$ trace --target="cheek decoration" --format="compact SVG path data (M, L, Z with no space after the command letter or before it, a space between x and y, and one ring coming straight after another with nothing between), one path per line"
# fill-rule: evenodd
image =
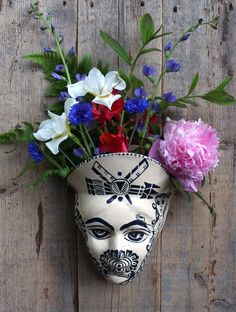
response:
M102 268L102 272L105 276L112 275L123 277L125 277L129 280L125 281L128 282L135 275L135 271L137 267L139 258L138 255L130 250L122 251L124 250L106 250L100 257L101 264Z

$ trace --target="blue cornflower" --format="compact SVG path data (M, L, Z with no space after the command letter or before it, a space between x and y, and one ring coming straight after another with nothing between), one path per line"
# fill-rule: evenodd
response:
M70 98L70 96L68 92L64 91L62 91L59 96L59 101L63 101L62 102L66 100L68 98Z
M164 48L164 52L170 51L173 47L173 46L172 42L168 42L165 46Z
M80 74L79 72L77 75L76 73L76 80L79 81L85 80L86 78L87 77L85 73Z
M181 67L179 63L178 64L177 60L173 59L168 60L165 64L165 68L167 69L167 71L173 72L177 72L179 71Z
M183 36L181 39L181 41L185 41L188 40L189 36L190 38L190 33L187 33L184 35Z
M161 108L158 102L156 101L155 100L152 106L152 108L155 112L160 113L161 112Z
M69 57L71 57L75 55L75 47L72 47L69 52Z
M47 47L45 47L44 49L43 47L43 52L45 53L49 53L52 52L51 48Z
M139 97L146 98L146 92L144 88L145 87L140 87L142 88L138 88L134 90L134 93L135 97Z
M83 124L86 126L90 126L94 119L93 117L92 110L92 106L88 103L75 103L71 108L68 117L70 124L73 125L78 126L79 124Z
M55 71L59 72L63 72L64 70L64 65L62 64L58 64L57 66L56 64Z
M62 76L54 72L51 73L51 74L54 78L58 80L62 80L64 78Z
M155 67L151 65L149 66L145 64L143 67L142 72L145 76L150 77L148 76L153 76L157 75L156 69Z
M75 148L73 149L73 153L76 157L83 158L84 154L84 152L83 148L79 147L77 148Z
M173 103L174 102L177 100L176 96L172 93L174 92L166 92L168 93L164 93L163 96L164 100L167 102Z
M34 161L38 163L42 161L44 157L43 153L41 151L36 143L33 142L28 144L28 153Z
M133 98L131 99L126 101L124 107L127 112L132 113L142 113L148 108L149 104L149 103L146 99L140 98Z

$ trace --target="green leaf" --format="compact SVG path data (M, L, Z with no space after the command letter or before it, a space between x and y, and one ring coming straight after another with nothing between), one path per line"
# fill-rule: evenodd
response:
M189 96L195 89L198 83L199 79L199 75L200 74L196 73L192 80L188 93Z
M48 106L48 110L49 110L53 113L59 115L61 115L64 111L64 103L60 102L58 103L54 103Z
M106 33L102 31L100 31L100 34L102 38L105 42L107 44L112 48L123 61L129 65L131 65L131 59L128 54L125 50L120 44L119 42L114 39Z
M169 106L171 106L183 108L187 108L187 105L183 103L181 103L181 102L177 100L177 101L169 103Z
M37 53L24 56L24 60L25 59L39 65L43 70L45 74L46 75L51 78L52 81L53 79L53 77L51 77L51 73L55 70L55 67L56 65L61 63L61 59L59 54L55 52L52 52L48 53Z
M13 144L16 140L17 135L16 134L14 131L8 131L10 132L0 133L0 144L4 145Z
M193 106L199 106L199 104L194 101L191 99L191 100L187 98L179 98L178 101L181 102L192 105Z
M134 91L136 89L144 86L143 81L142 81L139 79L134 75L132 75L130 79L131 83L131 86Z
M150 48L143 50L138 54L141 55L152 52L161 52L161 50L157 48Z
M101 60L99 60L97 66L97 67L104 76L108 73L109 69L109 64L105 64L104 66Z
M172 34L172 32L167 32L163 33L159 35L155 35L153 38L153 39L157 39L161 37L166 36L170 34Z
M66 81L62 80L56 80L52 82L51 82L49 86L47 88L44 94L45 96L50 97L57 97L59 96L61 91L67 91L66 86L67 85Z
M79 63L78 65L78 69L77 72L81 74L83 74L85 73L87 76L90 70L91 70L93 66L92 59L90 54L86 54Z
M221 105L229 105L234 104L236 103L236 99L225 91L225 90L220 89L217 89L210 91L206 94L199 96L203 99L210 102Z
M59 175L61 177L65 178L70 172L69 166L64 168L58 169L51 169L47 170L44 172L37 178L35 182L32 183L28 186L31 188L35 188L40 182L44 182L48 178L51 176L55 175Z
M118 69L118 72L121 78L125 81L126 85L126 91L127 91L129 90L131 86L131 82L128 76L122 69Z
M164 113L167 109L169 105L170 104L166 101L162 100L160 100L159 105L160 105L161 113Z
M225 78L216 88L216 90L224 90L225 88L229 83L232 79L233 78L229 76Z
M143 44L145 45L153 39L153 36L155 32L155 26L152 18L150 14L147 13L142 16L141 15L140 22L140 36Z

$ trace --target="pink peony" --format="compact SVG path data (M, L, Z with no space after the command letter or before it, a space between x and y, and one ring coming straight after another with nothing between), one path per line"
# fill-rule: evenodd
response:
M193 192L197 192L200 187L204 177L208 172L216 167L219 161L219 141L215 129L199 120L200 121L186 121L182 119L178 121L174 121L167 118L167 122L164 129L164 140L157 139L149 151L149 157L153 158L159 161L167 171L169 173L181 183L185 191Z

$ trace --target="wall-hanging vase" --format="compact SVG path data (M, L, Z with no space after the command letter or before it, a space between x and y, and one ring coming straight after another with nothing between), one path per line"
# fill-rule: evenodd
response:
M118 153L114 154L106 154L94 157L88 161L81 164L72 172L68 178L69 184L73 187L76 192L76 198L75 213L76 221L84 236L90 254L101 273L110 281L119 284L124 284L134 279L137 274L143 267L147 256L156 238L160 233L163 227L168 211L170 198L172 194L172 183L170 177L157 161L143 155L128 153Z

